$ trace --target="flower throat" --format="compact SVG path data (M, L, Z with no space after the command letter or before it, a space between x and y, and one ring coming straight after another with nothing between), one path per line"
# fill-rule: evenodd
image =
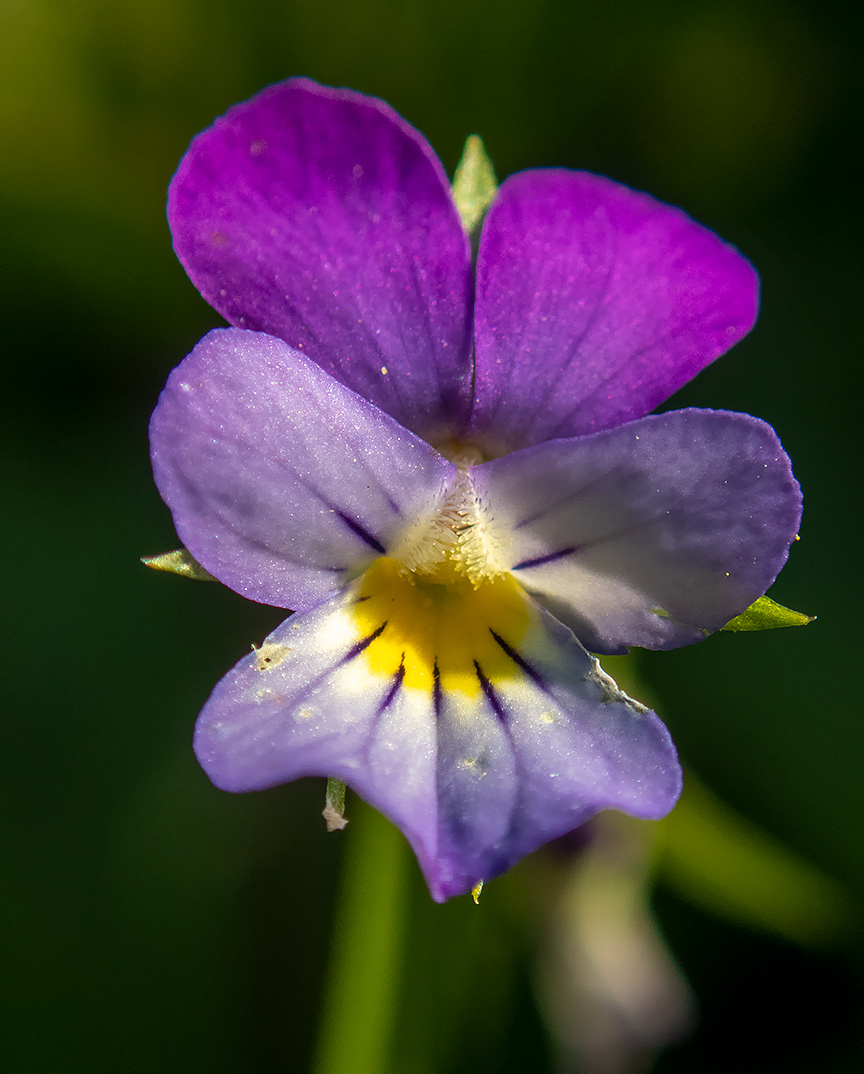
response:
M500 542L476 494L468 469L461 469L437 510L414 524L396 545L391 556L377 559L361 578L354 616L363 635L372 639L362 655L375 673L400 677L403 686L423 690L456 689L474 696L484 684L518 673L511 653L525 635L530 621L529 605L521 588L499 564Z

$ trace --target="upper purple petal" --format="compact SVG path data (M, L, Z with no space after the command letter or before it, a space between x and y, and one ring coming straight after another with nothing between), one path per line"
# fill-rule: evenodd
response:
M800 523L801 495L788 458L771 426L750 416L721 411L685 410L648 417L590 437L544 443L472 469L475 487L489 515L509 540L504 566L593 652L618 653L632 645L663 649L696 642L737 616L766 591L784 564Z
M441 164L424 138L386 104L373 98L296 79L273 86L233 109L194 139L171 184L167 210L177 255L203 296L234 326L274 334L305 353L329 373L427 439L436 441L464 423L471 397L471 309L473 289L468 242L455 209Z
M213 330L172 373L151 419L151 450L156 484L171 510L180 537L198 561L223 583L252 599L282 607L304 608L320 600L385 552L400 531L433 506L452 479L454 467L420 439L273 336L234 329Z
M745 335L756 321L759 277L740 253L679 210L600 176L563 170L533 170L514 175L503 184L485 222L479 252L476 321L476 400L471 430L501 452L547 440L599 431L645 415Z

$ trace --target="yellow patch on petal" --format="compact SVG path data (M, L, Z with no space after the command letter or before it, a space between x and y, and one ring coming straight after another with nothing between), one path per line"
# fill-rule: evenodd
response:
M387 677L395 676L404 665L403 687L434 692L436 665L442 691L456 690L473 697L482 690L475 663L491 683L521 674L517 665L495 640L492 630L512 648L517 648L531 626L532 612L525 594L511 576L503 574L474 583L451 561L444 562L435 574L419 576L401 569L394 560L384 557L377 559L361 579L353 616L362 638L380 632L358 657L367 662L371 674Z

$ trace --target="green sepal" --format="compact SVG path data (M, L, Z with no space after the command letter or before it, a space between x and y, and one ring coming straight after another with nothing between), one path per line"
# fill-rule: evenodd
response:
M327 780L325 799L325 806L322 812L328 832L338 831L343 829L349 824L345 814L346 784L330 776Z
M767 596L762 596L748 608L720 629L727 631L752 631L795 626L803 626L815 620L816 616L810 616L784 607Z
M497 191L498 185L493 166L481 138L477 135L470 135L466 141L461 158L455 172L452 187L452 195L465 231L472 237L476 234Z
M196 580L207 581L217 581L217 579L199 564L184 547L176 550L158 555L146 556L141 557L141 563L152 569L172 573Z

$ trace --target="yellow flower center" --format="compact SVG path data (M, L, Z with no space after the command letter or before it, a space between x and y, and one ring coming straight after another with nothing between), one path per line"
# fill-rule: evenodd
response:
M529 628L532 611L522 590L509 574L498 574L475 581L462 569L462 564L449 557L442 560L436 570L421 574L406 571L395 560L384 557L377 559L361 579L354 615L361 636L373 639L361 654L372 674L388 677L399 675L401 667L403 687L431 692L456 690L475 697L482 688L483 679L490 683L516 675L520 669L507 650L517 648Z

